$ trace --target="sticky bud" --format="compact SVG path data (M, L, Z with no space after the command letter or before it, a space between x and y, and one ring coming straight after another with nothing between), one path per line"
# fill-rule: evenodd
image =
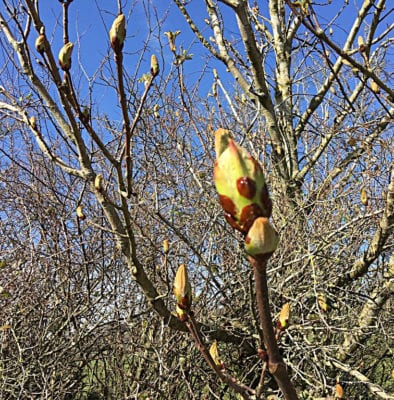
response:
M68 71L71 67L71 57L73 49L74 46L72 42L69 42L64 45L60 51L58 56L59 64L62 70L64 71Z
M372 79L371 86L371 90L376 94L380 93L380 89L377 83L373 80Z
M119 14L113 22L112 26L109 33L111 48L116 52L122 50L125 38L126 37L125 18L124 14Z
M276 249L278 245L279 241L279 236L275 229L271 225L267 217L260 217L255 220L247 234L245 241L245 247L246 251L249 255L256 256L265 256L269 257Z
M35 116L31 116L29 119L29 123L31 127L35 130L37 127L36 120Z
M48 47L48 43L45 37L43 28L41 28L41 32L39 36L37 38L35 42L35 47L37 51L41 54L42 54L46 51Z
M214 167L214 181L219 197L220 202L224 210L224 215L227 221L233 228L237 229L246 234L257 217L270 217L272 210L272 204L269 196L262 169L258 162L243 148L237 144L232 140L228 131L224 129L218 129L215 133L215 141L216 161Z
M156 55L152 54L154 55L151 55L151 58L150 71L153 78L157 76L159 72L159 66L158 61Z
M216 366L220 368L220 369L224 369L224 365L220 359L218 349L217 342L215 339L210 347L209 352L209 353Z
M368 205L368 197L366 189L363 187L362 189L361 187L360 194L360 200L363 205L366 206Z
M290 305L289 303L285 303L282 307L282 308L279 315L279 329L283 330L287 328L289 324L290 312Z
M79 205L76 210L77 217L82 220L86 219L86 217L84 213L83 212L83 205Z
M94 185L95 189L99 192L102 192L103 190L103 175L101 174L97 174L95 178Z
M191 306L192 302L192 291L188 276L186 265L182 263L179 267L175 277L174 283L174 287L173 289L177 304L181 309L186 311L190 311Z
M169 252L169 241L166 239L164 239L163 242L163 250L164 254L168 254Z

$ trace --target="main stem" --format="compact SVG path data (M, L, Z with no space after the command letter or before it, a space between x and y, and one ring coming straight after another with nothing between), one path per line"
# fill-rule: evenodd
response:
M256 288L256 295L261 327L263 332L264 342L268 357L268 369L275 379L279 387L287 400L298 400L298 397L294 387L289 377L286 366L280 353L278 345L276 340L271 316L268 291L266 268L267 264L267 257L255 257L249 256L249 260L253 268Z

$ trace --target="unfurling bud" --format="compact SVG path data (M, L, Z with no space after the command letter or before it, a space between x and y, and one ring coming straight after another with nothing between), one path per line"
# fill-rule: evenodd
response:
M94 186L97 191L101 193L103 190L103 175L101 174L97 174L95 178L94 185Z
M270 225L268 218L264 217L258 217L253 223L247 234L245 241L245 248L247 253L252 256L263 256L267 257L271 256L276 249L278 245L279 241L279 236L275 229Z
M58 56L59 62L59 64L63 71L68 71L71 67L71 58L73 47L74 46L72 42L69 42L64 45L60 51Z
M164 239L163 242L163 250L164 254L168 254L169 252L169 241L166 239Z
M256 160L243 148L238 145L231 139L228 131L223 129L218 129L215 133L215 142L216 160L214 168L214 179L216 188L219 194L219 200L224 210L224 214L227 221L233 228L237 229L246 235L257 217L264 217L269 218L272 211L272 204L269 196L262 169Z
M287 328L289 324L290 312L290 305L289 303L285 303L282 307L282 308L279 315L279 329L283 330Z
M40 35L37 38L35 42L35 47L37 51L41 54L42 54L46 51L48 47L48 43L44 34L44 27L42 27L40 31Z
M216 340L215 339L210 347L209 352L209 353L216 366L220 368L220 369L224 369L224 365L220 359Z
M84 213L83 212L83 205L79 205L76 210L77 217L82 220L86 219L86 217Z
M192 302L192 291L188 276L187 271L185 264L181 264L179 267L175 277L173 290L177 302L177 306L181 309L186 311L186 312L190 311L191 306Z
M176 51L176 47L175 42L176 37L180 34L180 31L178 30L173 32L169 31L164 33L167 37L169 42L170 48L171 51L174 52Z
M158 61L156 55L153 54L152 56L151 54L151 58L150 71L153 78L157 76L159 72L159 66Z
M111 47L115 52L120 51L123 47L124 42L126 35L125 21L125 17L124 14L119 14L113 22L112 26L109 33Z
M361 187L360 194L360 200L363 205L366 206L368 205L368 197L366 189L363 187L362 189Z

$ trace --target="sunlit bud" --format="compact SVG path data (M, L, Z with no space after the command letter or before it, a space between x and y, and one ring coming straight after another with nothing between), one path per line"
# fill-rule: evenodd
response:
M76 210L77 217L82 220L84 220L86 217L84 213L83 212L83 205L79 205Z
M59 64L63 71L68 71L71 67L71 59L72 51L74 46L72 42L69 42L64 45L60 51L58 56L59 62Z
M318 293L317 297L318 303L318 304L320 308L323 312L327 312L329 308L326 295L322 293Z
M35 129L37 128L36 120L35 116L31 116L29 119L29 123L32 128Z
M160 118L160 115L158 111L159 109L159 105L157 104L155 104L153 108L155 118Z
M361 53L365 51L365 44L362 36L358 36L358 42L359 50Z
M35 42L35 47L37 51L41 54L45 52L46 51L48 47L48 43L44 34L44 30L42 26L40 33Z
M363 186L363 188L361 188L360 193L360 200L363 205L366 206L368 205L368 195L366 190Z
M335 398L339 400L344 398L344 390L342 386L339 382L337 382L335 388Z
M183 322L187 321L188 317L187 312L185 312L181 307L180 309L179 305L176 305L176 313L180 321Z
M101 174L97 174L95 178L94 185L95 189L99 192L102 192L103 190L103 175Z
M344 59L342 59L342 63L347 66L351 67L352 65L348 60Z
M282 307L282 308L279 315L279 324L280 324L279 328L281 329L285 329L288 327L290 315L290 305L289 303L285 303Z
M154 55L151 55L151 61L150 70L152 77L156 77L158 75L159 71L159 66L158 61L156 55L152 54Z
M380 93L380 89L377 83L373 80L371 82L371 87L372 91L376 94Z
M278 245L279 241L279 236L275 229L270 225L268 218L264 217L258 217L253 223L247 234L245 241L245 247L246 251L249 255L256 256L263 256L269 257L276 249Z
M220 369L224 369L224 365L220 359L218 349L217 342L218 341L214 340L209 350L210 355L216 366L218 366Z
M245 149L238 145L231 139L228 131L220 128L215 133L215 142L216 160L214 168L214 179L216 188L219 194L219 200L224 210L224 214L227 221L233 228L237 229L246 234L252 225L255 219L262 216L269 217L272 211L272 204L268 192L261 166L255 160Z
M215 79L218 79L218 74L216 69L213 69L213 74Z
M334 28L330 27L329 32L330 36L331 35L333 34L333 29Z
M178 305L182 310L190 311L191 306L192 302L192 292L191 285L189 281L186 265L182 263L179 267L175 277L174 284L174 289L173 287L175 297Z
M169 42L170 48L171 51L175 52L176 50L175 40L178 35L179 35L181 31L179 30L173 32L169 31L164 33L167 37Z
M168 254L169 252L169 241L166 239L164 239L163 242L163 250L164 254Z
M124 14L119 14L113 22L112 26L109 33L110 41L111 46L114 51L120 51L123 47L124 42L126 35L125 21L125 17Z

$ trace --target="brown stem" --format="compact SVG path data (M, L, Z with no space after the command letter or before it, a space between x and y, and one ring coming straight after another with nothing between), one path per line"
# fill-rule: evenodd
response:
M268 259L265 257L258 257L256 258L249 256L249 260L253 268L256 288L256 295L262 331L263 331L264 341L268 356L268 370L274 377L279 387L287 400L297 400L298 398L294 387L289 377L286 366L281 355L278 347L272 322L270 308L268 292L266 268Z

